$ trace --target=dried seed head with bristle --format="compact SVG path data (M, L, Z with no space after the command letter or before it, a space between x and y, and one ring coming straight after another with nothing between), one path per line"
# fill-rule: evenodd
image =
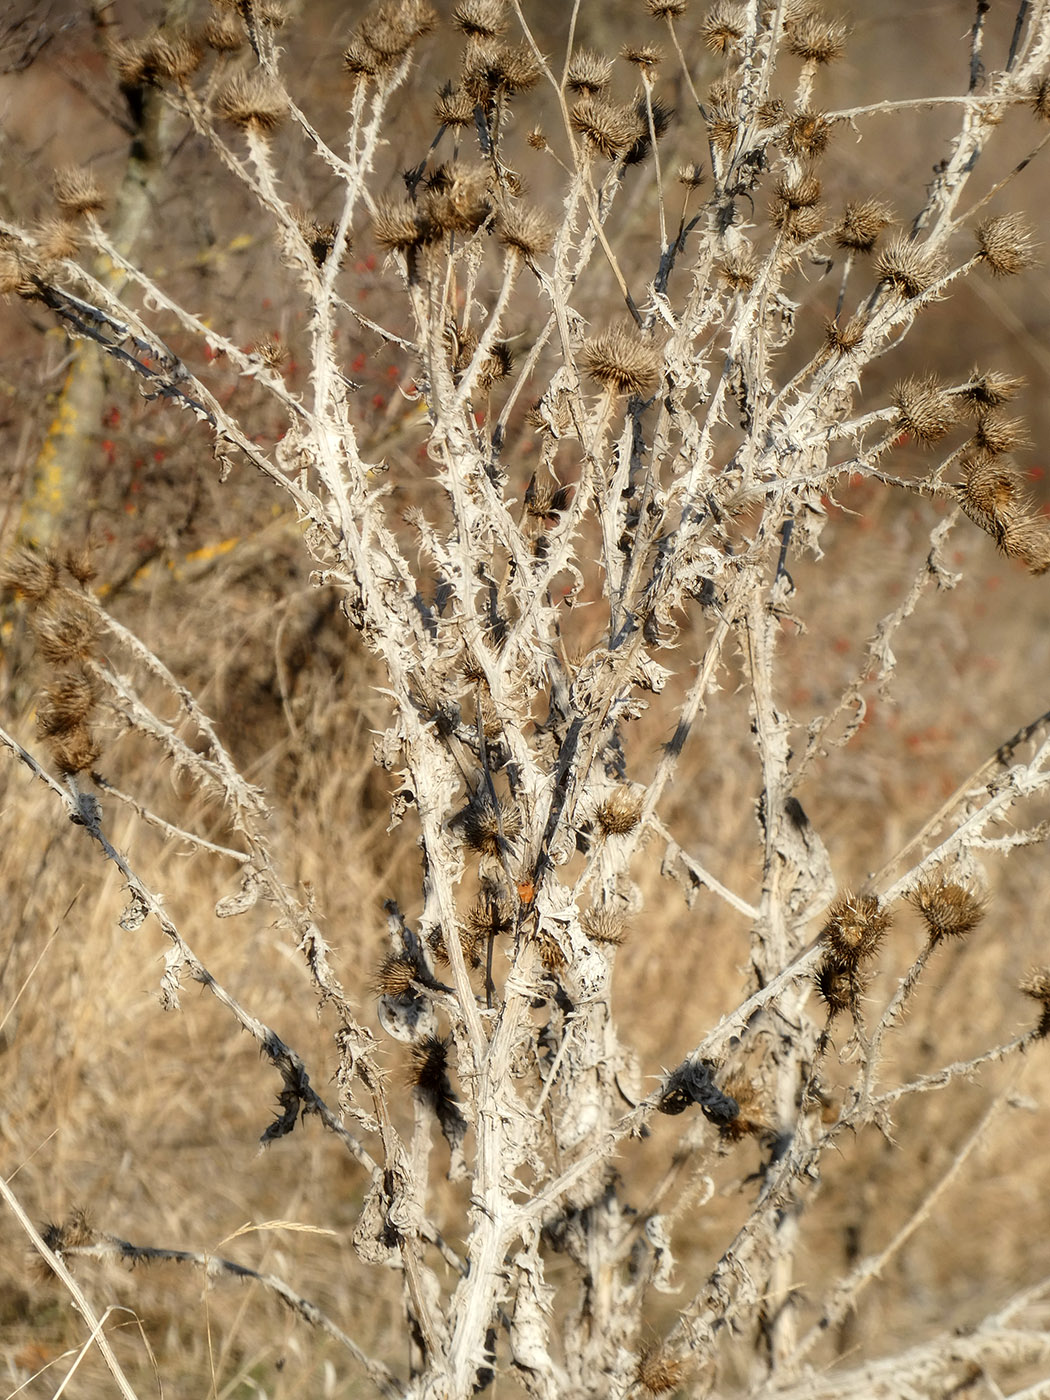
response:
M659 45L650 44L634 45L630 44L623 46L620 52L620 57L647 73L656 68L663 60L663 52Z
M1041 1017L1036 1029L1036 1034L1043 1039L1050 1035L1050 968L1038 967L1030 970L1018 984L1018 989L1025 995L1038 1002L1042 1009Z
M627 920L621 912L607 906L598 906L586 912L581 919L581 925L586 936L594 942L609 946L618 946L623 943L627 930Z
M791 52L805 61L817 64L827 64L840 57L844 50L849 31L847 25L840 21L828 19L817 13L810 12L786 26L787 45Z
M875 957L891 923L891 914L881 905L877 895L846 892L830 908L820 935L829 949L829 957L844 967L851 967Z
M978 411L998 407L1016 397L1025 382L1023 378L992 371L984 372L974 369L969 382L963 389L963 397Z
M202 47L196 40L184 34L165 36L158 31L141 39L118 43L114 46L113 55L121 85L127 89L157 84L166 80L184 85L200 65L203 55Z
M652 387L659 374L660 356L655 348L625 328L619 327L598 334L587 341L580 352L580 361L586 373L611 393L644 395Z
M860 346L868 324L863 315L854 315L843 325L830 320L825 322L825 341L829 350L839 354L849 354Z
M1002 553L1021 562L1034 575L1042 575L1050 571L1050 526L1044 518L1033 517L1009 523L997 542Z
M749 292L753 286L757 270L757 259L750 246L741 246L725 254L715 265L715 269L723 281L735 292Z
M970 884L964 885L940 876L925 879L905 897L923 918L931 943L950 937L962 937L973 931L984 917L987 907L987 898Z
M473 943L513 933L515 925L515 907L509 895L497 889L486 889L479 900L472 905L463 924Z
M439 166L428 179L420 206L426 239L433 240L452 234L472 234L484 224L492 212L488 186L489 173L485 167L450 161Z
M1014 213L985 220L976 230L979 256L995 276L1013 276L1028 267L1034 262L1034 255L1031 229L1025 220Z
M1023 518L1027 505L1020 474L1016 468L981 453L965 457L962 462L963 480L955 489L962 509L971 520L998 542L1003 540L1009 528Z
M469 37L486 38L495 38L505 32L507 25L506 7L501 0L462 0L452 11L452 23Z
M726 0L720 0L712 8L701 23L701 32L705 45L715 53L725 54L743 38L746 25L746 15L743 5Z
M898 427L924 446L929 446L944 437L959 420L959 412L955 398L947 392L936 376L929 375L901 381L895 386L891 397L898 411Z
M408 1082L411 1088L417 1091L432 1107L451 1098L452 1092L448 1077L449 1057L449 1042L435 1035L428 1035L412 1045L409 1053Z
M379 246L390 251L405 252L420 245L426 238L426 227L415 204L403 198L383 201L377 207L372 227L373 238Z
M720 1135L724 1141L738 1142L747 1137L761 1137L772 1130L772 1122L758 1087L746 1074L737 1071L727 1077L720 1085L722 1092L736 1103L738 1111L736 1116L719 1124Z
M822 212L816 207L821 189L820 181L814 175L806 174L792 180L782 180L778 183L770 212L772 222L785 236L799 242L814 236L820 229L822 222Z
M1038 118L1045 121L1050 121L1050 75L1045 75L1036 81L1029 92L1028 103Z
M419 980L420 969L414 960L404 955L392 955L385 957L373 977L373 989L377 995L396 998L414 994L415 989L414 984Z
M679 167L676 176L677 182L688 189L699 189L705 182L706 174L702 163L694 162Z
M52 185L55 201L62 213L68 218L78 218L97 213L104 208L105 202L100 185L90 171L81 167L66 167L55 172Z
M1007 418L995 412L979 415L974 439L979 449L990 456L1000 456L1032 445L1023 420L1019 418Z
M513 205L501 211L496 224L496 234L501 244L530 262L549 253L553 246L556 233L555 225L543 210L533 206Z
M334 246L337 230L336 225L332 222L321 223L301 211L295 215L295 222L316 267L323 267ZM349 250L352 241L348 237L344 244L344 249Z
M36 731L40 737L45 738L64 733L85 724L99 699L99 686L93 678L81 672L74 671L60 675L49 682L37 707Z
M641 816L642 799L639 793L627 785L621 785L602 800L595 812L595 820L604 836L626 835L637 827Z
M831 233L838 246L849 251L865 253L871 252L879 236L892 220L892 213L885 205L874 199L846 203L842 217Z
M72 776L93 768L101 755L101 745L84 725L78 725L49 737L49 748L52 760L59 772L66 776Z
M239 74L229 79L216 95L215 110L218 116L240 129L257 135L268 136L278 129L290 112L288 97L278 82L262 72Z
M522 825L521 815L517 808L502 799L494 801L488 796L477 796L456 818L466 844L479 853L490 856L500 856L502 843L513 841L520 833Z
M678 1387L685 1375L685 1365L683 1361L665 1354L657 1348L646 1347L641 1353L637 1365L636 1376L638 1384L651 1395L662 1395Z
M566 76L566 85L571 92L595 96L601 94L609 85L612 73L613 62L594 50L583 49L576 52L571 59Z
M244 45L246 36L242 26L231 17L217 16L211 18L206 25L202 36L206 45L218 53L229 54L237 51Z
M645 0L647 10L654 18L663 19L671 19L678 18L685 14L688 6L688 0Z
M30 549L20 549L7 558L0 570L0 586L33 603L38 603L48 598L59 583L59 564L51 554L40 554Z
M831 124L823 113L805 111L792 117L787 126L784 136L784 147L788 154L798 158L814 158L823 153L827 146L830 136Z
M814 980L819 994L827 1007L830 1019L847 1010L856 1017L859 1000L867 985L867 976L855 965L844 965L828 953L817 967Z
M909 299L923 295L944 272L944 260L940 254L924 245L912 241L904 234L899 234L878 256L875 267L876 273L881 280L889 282L900 295Z
M46 609L36 615L33 623L41 656L51 665L73 665L90 657L94 650L101 628L98 616L82 597L66 589L50 594Z
M586 148L602 158L610 161L630 151L643 133L636 113L633 109L615 104L599 96L584 96L571 110L570 119L573 129L583 140Z
M446 84L439 95L435 107L435 117L441 125L455 129L473 124L476 105L470 95L460 88Z
M49 219L40 224L33 232L37 252L44 263L74 258L80 248L80 237L76 226L67 219Z
M512 45L493 39L471 40L464 62L461 77L462 87L476 102L486 103L500 96L529 91L538 81L542 70L531 47L524 43Z

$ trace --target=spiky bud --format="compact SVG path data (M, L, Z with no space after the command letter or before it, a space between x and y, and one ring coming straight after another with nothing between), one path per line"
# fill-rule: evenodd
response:
M554 243L556 230L551 220L543 210L534 206L513 205L501 211L496 224L497 237L503 246L515 252L528 262L549 253Z
M846 1011L856 1015L859 999L867 986L867 976L854 964L843 964L830 954L826 954L817 967L814 980L819 994L827 1007L830 1019Z
M414 984L419 979L420 971L415 961L403 955L390 955L383 960L376 972L373 981L373 988L376 994L396 998L412 994L415 990Z
M1050 527L1043 518L1033 517L1009 523L997 543L1004 554L1019 561L1034 575L1042 575L1050 571Z
M206 45L218 53L229 54L237 51L243 47L246 37L242 26L231 17L215 16L210 19L203 32L203 38Z
M846 892L829 909L820 935L829 949L829 957L843 967L853 967L874 957L877 953L891 923L891 914L881 905L877 895Z
M986 897L971 885L960 884L939 875L925 879L907 895L908 902L918 911L926 926L931 943L951 937L962 937L973 931L984 917L987 907Z
M818 14L808 13L795 22L788 25L786 34L788 49L794 54L805 61L823 65L831 62L842 55L848 35L848 27L842 21L830 20Z
M892 220L892 213L885 205L874 199L847 203L841 218L833 230L832 235L839 247L853 252L868 253L872 251L879 236Z
M955 488L961 507L969 518L999 542L1004 539L1009 528L1023 518L1027 504L1020 475L1016 468L981 453L965 457L962 463L963 481Z
M1034 260L1031 229L1024 219L1014 213L985 220L976 230L976 236L980 258L995 276L1013 276L1031 265Z
M1013 399L1024 385L1025 379L995 371L981 372L975 368L970 380L963 390L963 397L978 411L995 408Z
M613 66L611 61L596 51L587 48L576 52L571 59L566 77L566 84L569 90L575 93L595 96L601 94L609 85Z
M622 47L620 55L624 60L636 66L648 74L662 62L664 55L659 45L650 43L638 45L629 44Z
M406 199L383 200L377 208L372 227L373 238L379 246L390 251L405 252L420 245L426 238L426 228L417 206Z
M451 16L453 24L469 37L486 38L494 38L500 35L507 29L507 19L506 10L502 0L462 0L453 10Z
M439 95L435 107L435 117L440 124L452 128L464 127L473 123L476 106L474 99L461 88L446 84Z
M876 273L881 280L889 282L900 295L910 299L920 296L934 284L944 271L944 260L940 254L924 245L912 241L904 234L899 234L879 255L876 261Z
M586 147L603 159L612 160L630 151L643 133L634 109L616 104L600 96L584 96L571 110L570 119L573 129L582 137Z
M928 375L897 382L891 396L899 414L898 427L924 446L930 446L945 436L958 421L959 414L956 402L934 375Z
M740 41L745 31L746 17L743 5L726 0L720 0L707 14L701 24L701 32L705 45L715 53L725 54Z
M828 349L840 354L850 354L861 344L868 323L862 315L852 316L844 325L829 320L825 322L825 339Z
M513 45L492 39L483 39L471 42L464 62L461 81L464 88L475 101L483 103L505 94L509 95L526 91L535 86L542 72L532 49L525 42Z
M1019 418L1007 418L997 413L986 413L979 416L974 439L978 448L990 456L1000 456L1031 445L1023 420Z
M688 6L688 0L646 0L646 8L654 18L663 19L671 19L678 18L685 14Z
M498 888L490 888L485 890L481 898L472 905L465 919L465 927L474 943L512 933L515 926L515 907L508 895Z
M642 803L640 794L629 786L621 785L602 800L595 812L595 819L602 833L606 836L627 834L636 828L641 817Z
M660 357L655 348L626 329L619 327L598 334L587 341L580 352L580 361L586 372L609 392L642 395L652 387L659 373Z
M301 211L296 214L296 224L316 267L323 267L334 246L338 227L332 222L321 223ZM349 237L343 247L349 249L350 243Z
M720 1135L724 1141L738 1142L747 1137L761 1137L772 1130L772 1123L760 1091L752 1079L742 1072L738 1071L726 1077L720 1086L724 1094L736 1103L737 1115L719 1124Z
M268 136L278 129L288 115L289 103L286 93L276 80L261 72L238 74L228 80L220 90L215 99L215 110L218 116L242 130Z
M1040 120L1050 121L1050 75L1044 75L1036 81L1029 93L1028 104Z
M688 189L699 189L705 182L706 174L702 163L694 162L679 167L676 176L677 182Z
M101 188L91 171L81 167L66 167L55 172L52 187L56 203L63 214L70 219L98 213L104 208L105 202Z
M784 146L787 153L797 158L813 158L819 156L826 149L830 136L831 124L823 113L804 111L793 116L789 122L784 135Z

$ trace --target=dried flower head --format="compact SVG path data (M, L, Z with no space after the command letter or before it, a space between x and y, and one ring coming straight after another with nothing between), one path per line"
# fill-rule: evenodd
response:
M607 836L627 834L637 826L641 817L642 803L641 795L634 789L626 785L621 785L602 800L595 812L595 819L603 835Z
M67 259L75 257L80 246L80 238L76 225L65 219L49 219L41 223L34 231L37 252L44 263Z
M704 183L706 176L704 166L698 162L693 162L679 167L676 173L676 181L688 189L699 189Z
M490 102L497 97L527 91L535 85L541 75L541 68L532 49L525 43L509 44L493 39L471 40L463 66L461 80L463 88L478 103Z
M66 776L72 776L91 769L95 766L101 753L101 745L85 726L78 725L51 736L49 740L49 748L52 760L59 772Z
M619 911L608 906L600 905L589 910L581 917L581 925L586 936L594 942L609 946L618 946L623 943L627 930L627 922L625 916Z
M515 905L507 893L495 886L484 888L481 898L472 905L465 919L465 927L474 941L493 938L512 933L515 927Z
M620 55L624 60L635 65L647 73L658 66L663 60L663 52L659 45L649 43L640 45L630 44L621 47Z
M104 209L105 201L100 186L92 173L83 167L66 167L55 172L52 187L55 200L61 212L68 218L78 218L97 213Z
M59 583L59 565L54 556L49 553L42 554L29 548L18 550L6 559L0 571L0 585L26 600L36 603L47 599Z
M982 413L978 418L974 439L979 449L990 456L1000 456L1031 445L1031 441L1026 431L1024 420L1017 418L1007 418L997 412Z
M1020 474L1015 467L982 453L977 453L964 458L962 462L963 480L955 489L962 509L972 521L1001 543L1010 527L1022 518L1027 507L1027 502Z
M879 236L892 220L892 213L885 205L874 199L847 203L841 218L833 230L832 236L839 247L854 252L868 253L872 251Z
M124 88L133 88L159 84L166 80L183 86L196 70L203 58L203 49L197 41L185 34L164 35L157 31L141 39L118 43L114 48L114 58L119 79Z
M359 26L357 37L389 64L399 59L422 37L434 29L438 21L437 12L424 0L384 0L366 15Z
M910 378L895 385L891 397L899 413L898 424L901 430L909 434L922 446L930 446L947 434L959 419L959 412L956 400L934 375Z
M1029 93L1028 104L1039 119L1050 122L1050 75L1045 75L1036 81Z
M827 1007L830 1018L847 1011L856 1016L859 1000L867 985L867 975L855 964L843 964L830 954L826 954L817 967L815 977L817 991Z
M880 279L890 283L901 296L908 298L918 297L928 290L944 272L944 262L942 256L925 245L911 241L906 234L898 234L878 256L875 266L876 272Z
M735 1116L719 1124L719 1132L723 1140L736 1143L747 1137L761 1137L771 1131L773 1125L759 1089L751 1078L742 1072L737 1071L727 1077L720 1086L723 1093L737 1104L737 1112Z
M474 99L461 88L446 84L439 95L435 107L435 117L440 124L449 127L458 128L473 124L476 107Z
M462 0L453 10L451 16L453 24L469 37L486 38L496 38L506 30L507 24L506 8L501 0Z
M650 97L643 97L636 102L634 109L638 130L637 138L624 157L625 163L629 165L637 164L646 158L651 149L653 137L658 140L663 137L675 116L675 111L658 99Z
M566 76L566 84L569 90L575 93L595 96L601 94L610 83L612 72L612 61L595 51L588 49L581 49L573 55Z
M99 696L98 682L80 670L60 674L48 682L37 708L37 734L44 739L84 725L97 703Z
M530 262L549 253L553 246L556 233L555 225L543 210L534 206L513 205L502 210L496 224L496 234L501 244Z
M796 21L786 25L787 46L791 52L805 61L817 64L827 64L840 57L844 50L849 31L847 25L840 21L827 19L819 14L811 12L803 15Z
M598 334L587 341L580 352L580 360L585 372L610 392L642 395L652 387L659 373L660 358L656 349L626 328L618 327Z
M512 841L520 834L522 826L520 811L504 799L493 800L489 795L479 795L456 818L467 845L479 853L491 856L499 856L505 843Z
M868 324L864 316L859 314L852 317L843 325L831 320L825 321L825 339L828 349L838 354L848 354L855 350L861 343Z
M382 961L373 978L373 989L377 995L397 998L413 994L415 989L413 984L419 979L420 971L415 960L403 955L389 955Z
M278 82L262 71L246 74L238 74L230 78L216 95L215 110L218 116L242 130L265 136L272 134L285 120L289 111L289 102L286 94Z
M425 1102L435 1109L453 1098L452 1088L448 1077L449 1059L449 1041L434 1035L428 1035L413 1044L410 1050L407 1077L410 1087L421 1095Z
M735 292L749 292L753 286L757 270L757 259L750 245L742 245L726 253L715 265L716 270L723 281Z
M881 905L877 895L846 892L830 907L821 934L829 952L829 957L843 967L850 967L871 959L876 955L891 923L891 914Z
M475 232L490 217L492 210L488 187L489 173L485 167L450 161L438 167L426 182L426 189L420 204L425 235L430 241L451 234L469 234Z
M726 0L719 0L707 14L701 24L701 32L705 45L715 53L726 54L744 35L746 23L744 5Z
M34 616L34 627L41 656L51 665L73 665L90 657L94 650L100 631L100 622L98 616L83 597L66 588L49 594L46 607Z
M924 879L906 898L920 914L926 926L931 943L950 937L962 937L973 931L984 917L987 907L986 897L971 885L959 884L940 875Z
M1050 967L1032 968L1022 979L1018 985L1020 991L1040 1004L1042 1014L1035 1033L1043 1039L1050 1035Z
M87 544L80 546L72 546L65 551L63 562L67 571L77 583L86 586L96 577L96 570L94 566L91 549Z
M606 160L612 160L627 153L644 134L635 111L631 108L619 105L599 96L585 96L571 109L570 118L573 129L582 137L586 148Z
M417 206L405 198L382 201L377 208L372 227L373 237L379 246L391 251L405 252L420 245L426 239L426 228Z
M242 47L246 37L243 28L234 18L220 15L211 17L203 32L203 38L206 45L219 53L234 53Z
M1024 385L1025 379L993 371L982 372L975 368L968 383L963 390L964 398L978 411L998 407L1014 398Z
M811 158L821 155L826 148L830 137L831 124L823 113L804 111L792 117L787 126L784 136L784 147L788 154L798 158Z
M547 972L555 973L565 967L567 959L561 945L553 935L541 930L536 940L541 964Z
M511 374L514 364L514 356L510 345L505 342L496 342L482 362L478 377L478 386L482 392L488 392L494 384L506 378ZM503 728L498 716L494 716L494 724L486 726L486 735L493 737L498 735Z
M1017 274L1032 264L1034 260L1031 227L1017 214L1009 214L985 220L976 230L979 255L995 276L1008 276Z
M337 226L331 221L321 223L301 211L296 214L296 224L316 267L323 267L335 244ZM343 246L348 250L351 245L349 237Z
M665 1394L679 1386L685 1374L685 1365L682 1360L669 1356L658 1348L644 1348L639 1357L636 1374L637 1381L649 1394L656 1395Z
M1034 575L1042 575L1050 571L1050 524L1042 517L1031 517L1008 523L997 543L1002 553L1021 562Z

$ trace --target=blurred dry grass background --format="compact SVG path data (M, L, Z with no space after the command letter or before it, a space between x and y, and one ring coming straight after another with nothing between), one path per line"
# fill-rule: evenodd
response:
M100 1230L145 1243L225 1254L280 1275L324 1307L373 1354L401 1359L399 1289L365 1270L349 1243L363 1184L359 1172L315 1122L259 1153L278 1081L211 999L188 992L179 1015L159 1010L160 935L120 931L121 881L15 762L0 762L0 903L5 915L0 951L0 1168L36 1220L59 1220L79 1206ZM384 725L379 674L325 591L313 587L294 521L244 468L220 487L204 441L114 377L85 473L77 537L91 540L107 605L151 644L208 709L248 777L268 789L286 878L311 891L346 985L367 1009L388 897L415 915L418 880L411 824L387 835L389 779L370 765L371 731ZM870 1130L828 1166L821 1201L804 1227L804 1259L814 1298L857 1257L881 1249L931 1188L997 1093L1010 1096L986 1139L825 1351L862 1355L972 1320L1050 1267L1050 1172L1045 1052L908 1103L890 1143ZM1050 596L1046 579L1032 579L969 526L953 533L949 564L962 578L954 592L929 594L900 638L891 697L868 691L868 721L802 800L828 847L841 888L863 882L1011 732L1050 707ZM116 1306L117 1350L141 1392L184 1396L364 1396L335 1350L252 1286L210 1285L186 1268L165 1264L129 1271L113 1264L77 1270L96 1307ZM820 712L858 664L863 643L921 566L939 506L862 485L830 501L824 560L795 571L805 633L785 636L781 664L799 720ZM647 1076L674 1062L740 996L747 956L746 926L704 891L689 909L653 850L638 876L647 900L618 959L618 1016ZM1015 982L1032 961L1047 961L1050 867L1038 846L991 867L992 913L972 942L939 952L896 1046L895 1073L910 1076L1008 1037L1032 1020ZM330 1035L284 935L261 906L239 920L216 920L214 902L234 888L207 862L107 803L116 844L147 870L208 967L303 1054L322 1092L335 1061ZM176 153L164 201L142 255L199 309L218 304L242 343L277 334L295 360L296 313L271 295L275 254L225 187L210 182L190 145ZM119 167L120 137L84 94L103 79L88 27L76 6L50 6L56 37L29 71L0 78L5 199L44 207L51 168L74 158ZM1037 447L1024 458L1039 494L1049 423L1046 340L1050 306L1043 269L1007 285L972 280L926 318L904 351L911 367L959 375L976 363L1026 376L1022 405ZM731 666L680 771L667 822L677 837L745 898L754 892L755 757ZM844 63L829 74L825 106L961 90L971 5L890 3L839 7L855 31ZM4 542L13 542L23 496L65 374L66 344L19 305L0 307L0 433ZM25 1238L7 1212L0 1214L0 1384L9 1392L83 1339L63 1290L27 1263ZM951 119L932 109L870 119L857 143L842 135L827 166L840 198L873 195L908 213L941 156ZM703 1182L678 1270L685 1285L709 1268L747 1211L756 1149L748 1142L726 1150L708 1203ZM112 731L99 770L150 808L222 841L223 812L195 810L196 797L137 738ZM343 5L309 4L290 43L304 104L337 131ZM346 356L362 391L362 425L382 451L414 460L405 368L360 346ZM32 747L35 664L18 609L6 610L0 678L4 723ZM418 159L433 133L430 99L445 74L437 37L382 161L389 173ZM583 6L581 38L613 49L650 29L641 3ZM660 1133L624 1149L620 1169L643 1205L667 1166ZM880 1000L923 940L903 915L881 959ZM382 295L382 261L363 232L351 271L364 312ZM653 760L675 726L674 695L637 725L635 758ZM1047 232L1047 169L1036 163L1010 195ZM814 271L806 316L816 337L838 290ZM527 7L549 50L557 53L566 20L557 5ZM1017 113L995 170L1032 144L1031 116ZM642 183L625 214L651 244L652 188ZM82 1397L111 1393L100 1364L87 1356L74 1385ZM327 1234L267 1228L223 1245L246 1221L320 1226ZM168 228L197 228L195 245L171 245ZM695 157L670 134L664 161ZM681 661L695 660L703 643L685 632ZM231 376L229 388L250 412L251 392ZM47 1372L24 1393L52 1394ZM522 437L521 491L532 468Z

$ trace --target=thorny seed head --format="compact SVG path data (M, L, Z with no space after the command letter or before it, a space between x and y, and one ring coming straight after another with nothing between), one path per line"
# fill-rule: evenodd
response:
M74 1249L90 1246L95 1243L98 1236L83 1208L75 1207L67 1216L65 1221L60 1225L50 1222L43 1225L40 1232L45 1244L55 1253L61 1255Z
M907 895L908 902L918 911L924 922L931 942L937 942L948 937L962 937L973 931L984 917L987 907L986 897L972 886L959 884L940 875L925 879Z
M1026 432L1024 420L1019 418L1007 418L1000 414L992 412L979 415L974 439L979 449L991 456L1000 456L1031 445L1031 441Z
M238 74L228 80L220 90L215 99L215 109L218 116L244 131L251 131L259 135L268 136L278 129L288 115L289 103L286 93L276 80L261 72L246 74Z
M1050 529L1045 519L1037 516L1008 523L997 543L1002 553L1021 562L1033 575L1040 576L1050 571Z
M753 286L757 270L757 260L751 246L742 245L727 253L715 263L715 269L724 282L735 292L748 293Z
M521 815L518 809L502 799L493 800L488 794L475 797L459 816L458 820L467 845L483 855L499 856L501 849L501 834L504 841L512 841L520 834L522 825Z
M49 747L52 760L59 772L66 776L72 776L91 769L96 765L101 753L101 745L84 725L78 725L49 737Z
M642 340L625 328L618 327L598 334L587 341L580 352L580 360L585 372L611 393L643 395L652 387L659 374L660 356L652 345Z
M611 79L613 65L611 61L596 51L582 48L573 55L567 72L566 83L569 90L575 93L595 96L601 94L608 86Z
M96 571L93 561L90 546L86 545L72 546L65 551L63 562L67 571L77 583L86 586L96 577Z
M430 177L420 206L426 241L434 241L450 234L472 234L489 218L492 211L488 188L488 171L483 167L452 161L439 166Z
M829 953L820 962L815 973L815 981L818 992L828 1009L830 1019L841 1013L847 1011L856 1016L859 999L867 985L867 975L854 964L844 965Z
M840 57L844 50L849 31L847 25L840 21L828 19L817 13L810 12L786 26L787 44L790 51L802 60L818 64L827 64Z
M473 124L476 105L473 99L461 88L446 84L439 95L435 107L435 117L440 124L449 127L458 128Z
M453 24L469 37L486 38L495 38L503 33L507 26L507 18L505 6L501 0L462 0L453 10L451 16Z
M651 1395L665 1394L679 1386L685 1374L685 1363L681 1360L667 1355L658 1348L644 1348L639 1357L636 1374L638 1383Z
M975 368L968 383L963 390L963 396L978 411L997 407L1013 399L1024 385L1024 379L994 371L982 372Z
M792 209L808 208L818 203L821 191L820 179L811 174L805 174L793 179L781 179L776 186L776 198Z
M538 481L534 476L525 493L525 504L528 515L534 519L543 521L558 515L566 509L571 501L573 488L569 486L560 486L552 481Z
M98 213L104 208L105 202L101 188L91 171L82 167L65 167L54 172L52 188L56 204L62 213L70 219Z
M384 959L377 970L373 980L373 987L376 994L396 998L411 994L414 990L413 984L419 979L420 971L414 960L402 955L390 955Z
M663 19L671 19L678 18L685 14L688 7L688 0L646 0L646 8L654 18Z
M852 967L875 957L891 923L890 912L882 907L877 895L846 892L829 909L821 935L829 951L827 956L843 967Z
M910 378L895 385L891 397L899 413L898 424L901 430L908 433L923 446L929 447L947 434L960 418L956 401L934 375Z
M634 111L637 122L638 135L636 140L624 157L625 163L631 165L639 163L646 158L651 148L650 119L652 132L657 140L662 138L675 116L675 111L655 97L648 101L643 97L636 102Z
M823 210L819 207L809 207L795 208L780 202L774 202L770 211L771 219L774 225L785 237L796 243L805 242L814 237L820 232L823 221Z
M493 39L471 40L464 63L461 80L465 90L477 103L491 102L495 97L528 91L536 84L542 71L532 49L524 42L512 45Z
M1045 75L1036 81L1030 91L1028 103L1038 118L1045 121L1050 121L1050 75Z
M94 679L82 672L74 671L61 674L48 682L37 708L36 726L38 735L45 738L64 733L85 724L99 699L99 687Z
M847 203L841 218L831 233L839 247L855 252L870 253L883 229L892 221L892 213L885 205L874 199Z
M642 802L640 794L629 786L621 785L602 800L595 812L595 819L603 835L626 835L638 825L641 816Z
M623 913L608 906L601 905L586 911L581 919L581 926L586 936L594 942L608 946L618 946L623 943L627 930L627 922Z
M206 45L219 53L232 53L244 46L246 36L242 27L233 17L215 16L209 20L203 32L203 38Z
M69 590L63 589L49 595L46 607L34 617L34 627L41 656L51 665L73 665L86 659L93 653L100 631L99 618L83 598Z
M69 259L75 257L80 246L80 238L76 225L65 219L49 219L40 224L34 231L37 251L44 263Z
M549 253L554 244L556 229L548 215L539 207L515 204L501 210L496 225L496 236L503 246L517 253L529 263Z
M511 347L505 342L498 342L492 347L490 352L483 361L478 376L478 386L482 392L488 392L494 384L508 377L513 370L514 356ZM497 716L494 728L491 731L492 737L498 735L502 729ZM485 734L491 734L487 725Z
M702 163L693 162L679 167L676 176L677 182L688 189L699 189L703 185L706 178L705 171Z
M566 966L566 959L564 951L554 936L542 930L538 935L537 942L540 960L546 971L554 974Z
M265 0L265 3L255 3L254 12L260 26L275 31L279 31L287 25L290 17L288 5L281 0Z
M364 17L360 25L356 36L383 60L392 63L404 56L417 41L435 28L438 21L438 13L424 0L385 0Z
M963 481L955 488L961 507L970 519L999 542L1003 540L1008 529L1023 517L1027 504L1020 475L1016 468L982 453L966 456L962 461Z
M663 52L659 45L648 43L649 44L633 45L629 44L622 47L620 55L624 60L636 66L647 73L656 68L663 60Z
M643 134L635 111L629 107L618 105L600 96L585 96L572 108L570 119L573 129L582 137L587 148L602 158L610 161L630 150Z
M1041 1017L1036 1029L1036 1034L1043 1039L1050 1035L1050 968L1038 967L1030 970L1022 979L1018 985L1020 991L1040 1004L1042 1011Z
M59 567L57 559L50 553L42 554L30 549L20 549L6 559L0 572L0 585L28 601L38 603L48 598L59 583Z
M274 371L279 371L288 360L288 351L286 346L278 340L272 337L268 337L256 343L252 351L261 360L262 364Z
M941 255L923 244L913 242L904 233L897 235L879 255L875 265L876 274L881 280L889 282L900 295L909 299L922 295L944 272L944 261Z
M726 54L745 34L746 17L743 5L726 0L719 0L707 14L701 24L701 32L705 45L715 53Z
M363 82L370 78L376 78L389 66L389 62L359 38L352 38L344 51L342 58L343 69L357 82Z
M114 48L114 58L120 83L127 89L157 84L166 80L184 86L199 65L203 56L203 50L197 41L184 34L165 36L158 31L141 39L118 43Z
M420 245L425 239L426 229L416 205L403 198L382 201L377 208L372 227L373 238L379 246L390 251L405 252Z
M434 1035L428 1035L412 1045L409 1053L408 1084L433 1106L451 1097L451 1088L448 1078L449 1054L449 1041Z
M818 156L826 149L830 135L831 124L823 113L805 111L797 114L791 118L784 135L784 148L788 154L798 158L810 158Z
M735 1117L719 1124L719 1132L723 1140L735 1143L749 1136L760 1137L772 1130L772 1125L760 1091L752 1079L741 1071L737 1071L725 1078L720 1086L722 1093L736 1103L738 1111Z
M316 267L323 267L334 246L337 228L333 222L320 223L302 212L297 212L296 217L296 224ZM343 246L348 250L352 244L348 237Z
M498 887L489 887L483 891L482 897L472 905L465 918L465 928L475 943L479 940L502 936L513 932L515 925L515 907L509 896Z
M1008 276L1017 274L1032 264L1034 260L1031 227L1018 214L1009 214L985 220L976 230L979 255L995 276Z
M867 327L867 322L863 316L858 314L852 317L843 325L831 320L825 321L825 340L829 350L841 354L849 354L860 345Z

